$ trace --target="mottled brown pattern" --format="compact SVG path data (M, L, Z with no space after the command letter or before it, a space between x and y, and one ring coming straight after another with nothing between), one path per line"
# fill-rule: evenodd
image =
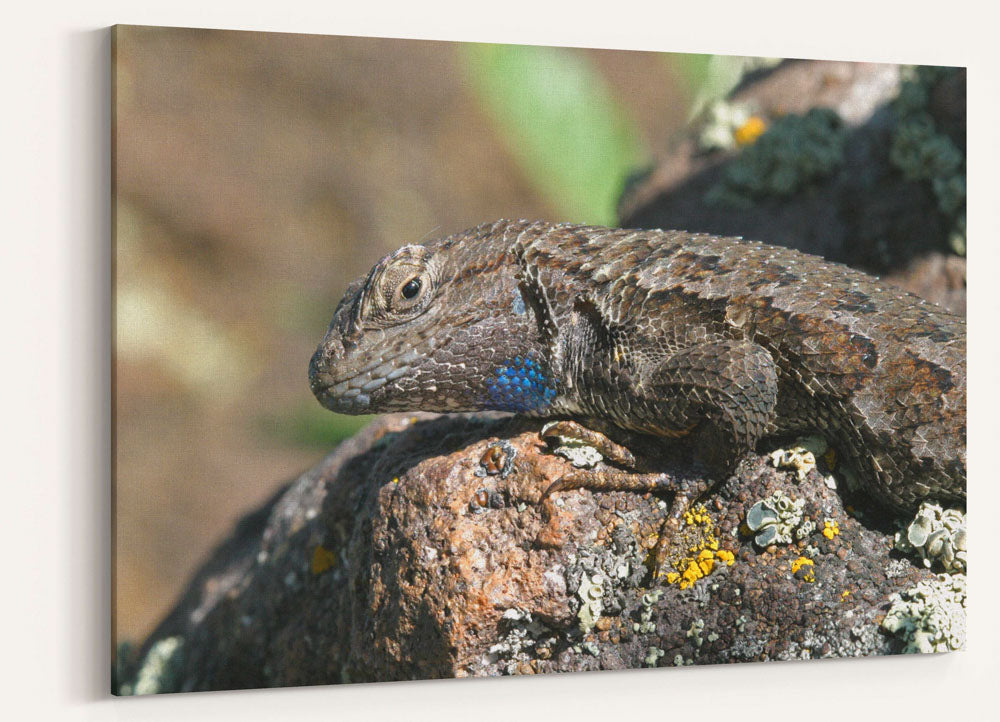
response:
M426 242L428 274L417 297L421 314L394 322L391 307L379 318L348 317L358 293L370 293L376 277L350 289L309 368L314 394L332 410L355 413L418 409L436 411L502 409L534 416L597 419L631 430L666 438L695 425L716 448L709 453L735 460L766 436L819 431L856 470L862 487L886 506L909 510L928 497L946 502L965 500L965 320L911 295L883 285L876 278L815 256L751 241L675 231L641 231L502 220L442 240Z

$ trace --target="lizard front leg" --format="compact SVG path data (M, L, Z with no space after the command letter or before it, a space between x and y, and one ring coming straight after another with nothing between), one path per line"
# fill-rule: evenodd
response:
M751 341L727 339L693 345L668 356L642 377L641 388L649 388L657 418L646 419L652 433L666 437L678 437L677 429L690 429L689 437L696 460L701 461L712 476L718 477L728 473L743 454L753 449L773 424L778 395L778 379L777 368L771 355L765 348ZM663 425L657 428L658 418Z
M640 395L631 400L633 408L650 409L653 413L638 420L644 431L661 437L690 439L695 460L703 465L711 479L719 481L743 454L752 449L773 423L778 393L777 370L769 351L752 341L726 339L691 346L665 357L650 371L640 376ZM661 563L669 530L711 485L706 479L677 477L661 473L638 473L615 470L576 470L556 480L545 492L543 498L554 492L578 488L600 491L670 493L674 495L657 548L657 566ZM557 428L560 434L573 436L596 446L614 463L634 469L634 459L629 451L594 432L567 425Z

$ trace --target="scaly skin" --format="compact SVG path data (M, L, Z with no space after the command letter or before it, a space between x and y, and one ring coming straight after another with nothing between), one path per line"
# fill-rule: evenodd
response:
M309 366L313 393L330 410L349 414L413 410L450 412L495 409L541 417L597 419L628 430L666 438L689 437L706 455L735 460L767 436L811 432L823 434L856 471L863 489L887 507L909 511L925 499L964 502L966 491L965 419L966 415L965 323L962 318L850 268L792 250L736 239L673 231L623 230L521 221L498 221L443 239L405 247L381 260L366 277L351 284Z

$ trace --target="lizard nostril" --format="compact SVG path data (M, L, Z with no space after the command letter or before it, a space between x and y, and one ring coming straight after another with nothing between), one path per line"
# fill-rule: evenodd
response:
M309 367L309 374L310 384L313 390L326 388L332 380L330 376L331 362L335 363L342 354L335 353L339 344L324 340L315 351L310 360Z

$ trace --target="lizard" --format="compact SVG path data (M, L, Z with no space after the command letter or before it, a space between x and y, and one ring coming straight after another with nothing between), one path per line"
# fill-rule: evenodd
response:
M405 246L382 258L366 276L351 283L309 365L310 387L321 404L335 412L353 414L419 410L445 412L496 410L543 418L581 420L581 434L595 422L658 439L683 439L723 472L766 437L819 432L849 461L863 490L879 504L897 512L913 511L923 499L964 504L966 496L966 388L965 319L859 271L795 250L747 240L680 231L619 229L521 220L500 220L440 239ZM675 518L708 487L669 480L664 474L577 473L555 482L545 493L570 488L676 492L670 515ZM608 440L603 449L624 467L635 461L628 451Z

